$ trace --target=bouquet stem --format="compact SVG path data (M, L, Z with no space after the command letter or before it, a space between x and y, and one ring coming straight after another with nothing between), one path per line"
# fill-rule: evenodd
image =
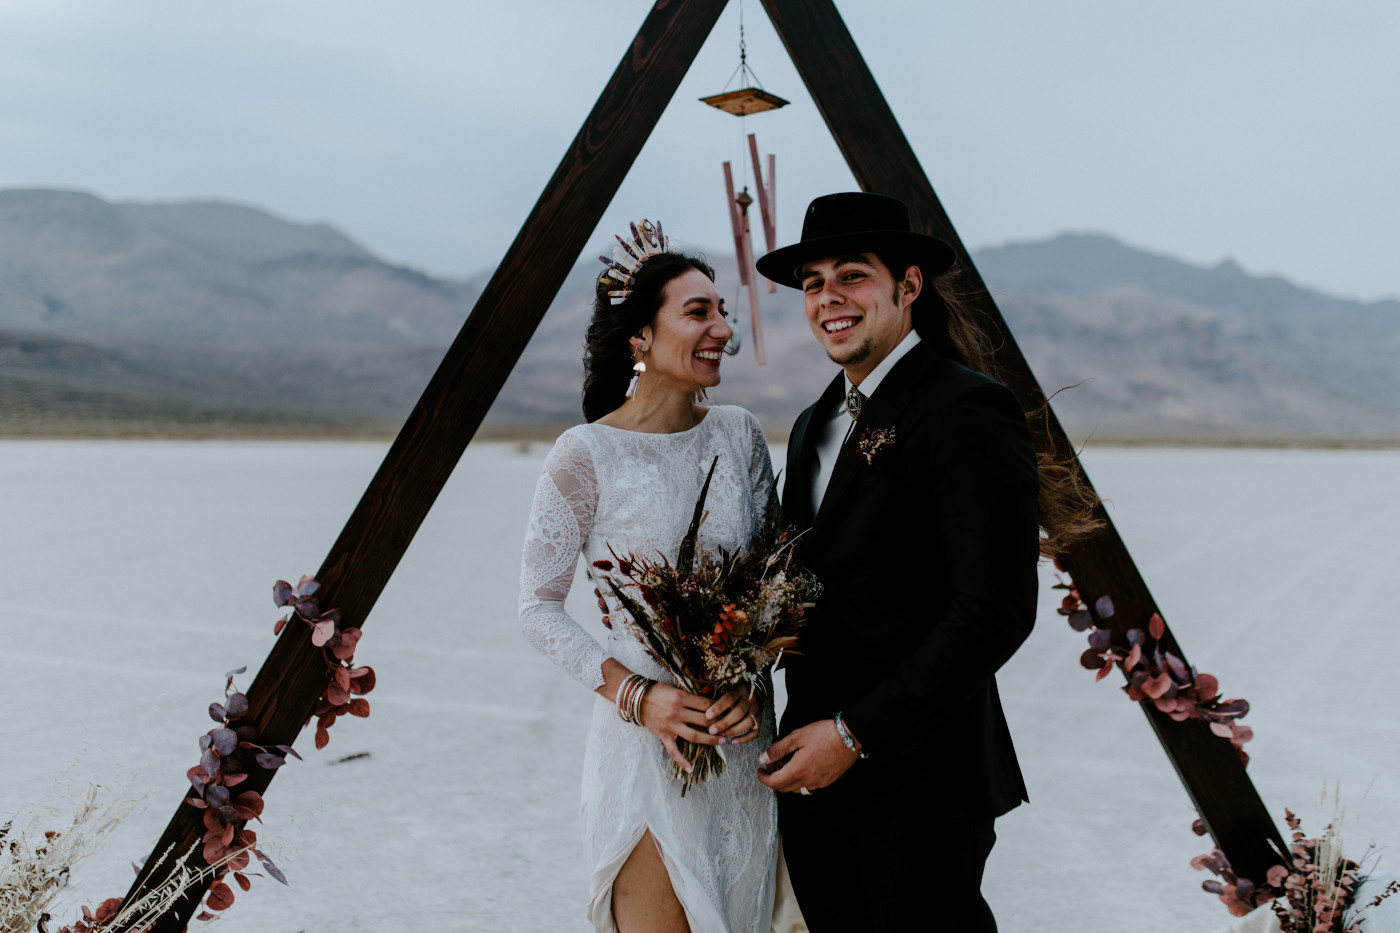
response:
M682 738L677 738L677 748L692 767L690 773L684 770L671 758L668 769L669 775L681 782L681 796L684 797L689 787L719 776L723 773L725 765L723 754L717 746L698 744Z

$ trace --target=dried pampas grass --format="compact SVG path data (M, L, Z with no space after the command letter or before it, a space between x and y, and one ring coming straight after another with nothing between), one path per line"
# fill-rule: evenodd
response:
M190 853L179 858L165 883L124 908L118 895L99 903L96 912L83 905L81 917L62 927L50 920L54 903L68 888L73 869L97 849L104 838L136 808L130 801L100 800L99 786L90 785L66 828L41 830L42 823L57 817L57 811L49 806L17 830L14 818L0 826L0 933L32 933L36 930L75 933L100 929L104 933L136 933L173 907L187 889L206 885L223 863L244 850L236 850L214 866L193 870L184 867ZM167 850L160 859L171 856Z

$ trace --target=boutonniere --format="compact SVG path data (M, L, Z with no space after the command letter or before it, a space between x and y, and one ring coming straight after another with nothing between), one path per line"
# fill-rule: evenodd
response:
M879 463L890 456L895 444L895 427L887 428L869 428L862 431L858 440L858 455L866 466L879 468Z

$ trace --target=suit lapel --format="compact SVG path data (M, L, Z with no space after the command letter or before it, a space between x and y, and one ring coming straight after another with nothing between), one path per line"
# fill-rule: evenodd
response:
M840 450L832 476L813 523L815 528L828 518L863 468L859 455L859 440L863 431L873 428L896 427L900 416L913 398L915 385L929 364L929 354L933 353L927 342L922 341L909 350L886 374L873 394L863 404L860 417L852 429L850 437Z
M844 376L839 372L816 403L803 412L796 421L790 441L787 460L788 474L784 486L784 509L787 520L804 529L812 526L814 518L812 506L812 468L815 461L815 447L819 430L813 430L813 422L820 426L844 393Z

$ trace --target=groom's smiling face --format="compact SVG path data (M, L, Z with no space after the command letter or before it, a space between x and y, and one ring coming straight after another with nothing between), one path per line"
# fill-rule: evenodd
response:
M912 329L911 307L922 285L920 270L912 265L899 281L873 253L857 253L804 263L799 271L807 317L813 332L832 360L843 367L856 385L887 356Z

